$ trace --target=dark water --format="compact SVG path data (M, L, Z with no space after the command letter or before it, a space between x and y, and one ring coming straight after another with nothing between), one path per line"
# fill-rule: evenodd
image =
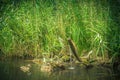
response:
M120 80L120 75L116 74L113 73L111 69L101 67L97 66L87 70L85 68L77 67L76 65L75 69L71 70L68 69L63 71L58 71L53 73L49 73L41 72L40 70L40 66L36 64L28 62L22 61L8 61L6 62L0 62L0 80ZM31 65L30 71L28 72L24 72L20 70L20 66L26 65L29 64Z

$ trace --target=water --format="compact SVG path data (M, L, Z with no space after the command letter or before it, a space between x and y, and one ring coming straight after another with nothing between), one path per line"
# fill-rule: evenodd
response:
M69 45L70 57L70 67L67 69L75 69L75 67L73 67L72 60L72 52L70 47Z
M74 66L75 67L74 69L70 69L66 68L66 70L62 71L58 71L51 73L41 72L40 69L40 65L29 62L23 61L9 61L5 62L0 62L0 80L120 80L120 75L116 74L113 74L112 70L111 70L107 68L103 68L98 66L88 69L82 68L84 67ZM31 65L30 70L26 72L24 72L19 68L24 65Z

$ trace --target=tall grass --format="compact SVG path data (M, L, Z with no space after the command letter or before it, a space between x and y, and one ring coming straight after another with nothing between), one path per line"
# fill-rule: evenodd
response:
M0 49L7 55L15 55L22 56L27 54L38 57L42 55L40 54L47 53L55 53L57 54L63 50L67 49L68 42L67 44L67 38L72 38L75 43L77 47L79 54L79 55L83 55L84 51L88 52L92 50L94 55L97 56L102 56L103 58L107 57L104 55L108 54L108 50L112 52L109 54L114 54L116 51L117 53L120 48L120 44L119 39L120 40L119 33L118 28L115 26L118 26L112 18L115 16L112 14L111 8L110 1L104 0L74 0L63 0L65 1L60 0L54 1L56 0L28 0L22 1L22 0L17 2L12 0L11 0L7 3L3 3L7 5L1 5L0 22ZM119 43L115 43L118 41ZM117 50L114 49L117 48Z

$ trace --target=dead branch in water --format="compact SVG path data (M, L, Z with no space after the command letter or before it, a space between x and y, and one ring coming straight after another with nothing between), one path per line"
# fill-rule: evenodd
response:
M81 61L82 60L78 57L76 48L74 42L70 39L68 39L68 42L69 44L73 54L80 63Z

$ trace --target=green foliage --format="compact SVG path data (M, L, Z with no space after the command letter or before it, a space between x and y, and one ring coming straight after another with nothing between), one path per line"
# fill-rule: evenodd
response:
M3 27L5 28L1 30L0 33L0 44L2 48L2 49L4 52L5 53L10 51L11 49L11 47L13 43L13 39L12 38L13 36L9 28L10 27Z
M63 0L65 1L60 0L54 1L56 0L19 0L18 2L15 0L9 0L9 1L6 5L2 5L1 7L0 20L0 47L1 49L4 53L14 55L14 54L18 55L29 54L34 56L38 56L45 52L49 53L54 52L54 53L58 53L63 49L68 49L65 47L67 44L67 38L72 38L75 43L77 46L80 55L84 54L83 51L90 51L92 50L94 55L98 56L100 55L104 58L107 51L108 51L112 52L110 53L111 55L115 53L115 52L119 52L120 48L120 41L119 30L120 30L118 22L115 21L115 13L113 13L114 9L110 6L114 6L111 1L105 0L75 0Z

